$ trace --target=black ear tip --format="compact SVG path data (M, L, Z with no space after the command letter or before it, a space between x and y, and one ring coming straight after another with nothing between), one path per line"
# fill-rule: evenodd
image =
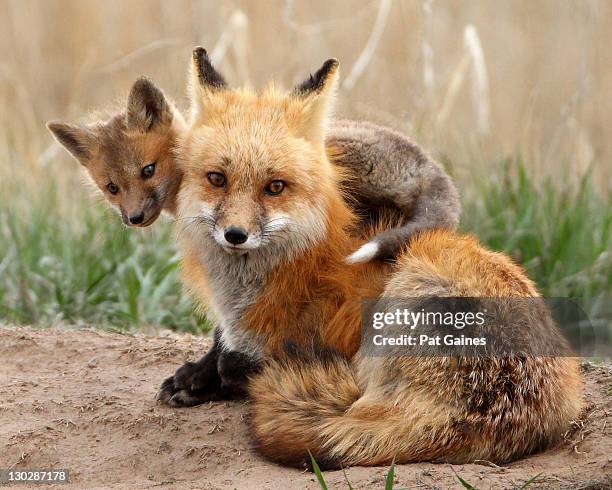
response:
M330 75L336 72L339 66L339 62L336 58L332 58L325 61L322 66L314 76L318 78L324 83Z
M206 49L200 46L196 46L193 50L192 54L195 61L200 64L205 61L209 61L208 53L207 53Z
M331 58L324 62L324 64L318 69L314 75L311 75L303 82L294 89L294 94L301 96L305 96L314 93L319 93L322 91L331 75L336 72L340 62L336 58Z
M203 47L199 46L193 49L193 61L195 70L202 85L212 87L216 89L226 88L227 84L222 75L217 72L213 66L211 61L208 56L207 52Z
M339 66L339 60L335 58L330 58L323 63L322 70L323 70L327 72L338 68Z

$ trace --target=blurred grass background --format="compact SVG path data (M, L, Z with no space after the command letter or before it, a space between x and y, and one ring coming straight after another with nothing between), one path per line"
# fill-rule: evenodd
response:
M474 233L494 249L506 251L523 263L546 295L610 299L612 275L611 247L612 67L608 60L612 37L612 3L602 0L569 1L405 0L348 1L187 1L1 0L0 5L0 315L0 322L39 324L94 324L126 329L160 326L192 331L206 330L207 323L193 314L189 299L181 291L177 276L178 259L168 223L158 223L150 230L125 230L115 215L83 184L81 170L50 137L43 124L50 119L82 120L93 110L124 99L134 78L145 73L155 80L185 109L184 87L190 50L196 44L206 46L219 68L234 85L248 83L258 87L273 77L289 86L332 56L340 58L342 74L338 111L342 116L372 120L406 132L446 165L462 191L464 206L462 229Z

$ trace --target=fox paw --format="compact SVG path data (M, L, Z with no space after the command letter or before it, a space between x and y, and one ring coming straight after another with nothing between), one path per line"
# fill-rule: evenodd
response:
M206 402L220 399L221 382L216 369L216 363L204 362L201 361L196 363L188 362L179 368L174 375L164 380L157 393L156 399L161 402L168 405L178 407L188 407L198 405Z
M186 362L174 373L174 386L178 389L186 389L192 391L200 391L209 388L215 388L219 383L219 377L215 365L204 364L197 362Z
M205 394L183 389L177 389L174 385L174 377L171 376L164 381L161 386L156 395L156 400L167 405L175 407L189 407L201 404L207 401Z

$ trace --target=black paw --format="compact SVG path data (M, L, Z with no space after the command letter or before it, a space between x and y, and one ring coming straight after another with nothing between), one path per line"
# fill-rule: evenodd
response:
M174 375L164 380L156 396L157 400L165 404L178 407L188 407L198 405L207 402L221 399L221 380L217 371L217 360L218 352L215 344L212 349L201 359L197 362L187 362L176 371Z
M196 392L184 389L177 389L174 384L174 377L172 376L164 380L156 395L156 400L167 405L175 407L192 407L212 400L209 393L202 391Z
M174 381L173 383L175 388L184 390L197 391L205 390L214 388L219 385L219 377L215 364L199 361L201 362L187 362L180 367L175 373L173 377Z
M217 400L217 390L192 390L176 387L174 375L164 380L156 395L156 400L164 404L175 407L190 407Z
M165 404L169 404L169 401L176 391L174 387L174 379L172 375L163 381L159 389L156 394L155 399Z
M231 353L219 352L214 346L209 353L197 362L188 362L179 368L174 375L164 380L156 396L157 400L165 404L176 407L189 407L212 401L231 400L245 398L246 392L247 376L253 372L253 367L244 356L238 353Z

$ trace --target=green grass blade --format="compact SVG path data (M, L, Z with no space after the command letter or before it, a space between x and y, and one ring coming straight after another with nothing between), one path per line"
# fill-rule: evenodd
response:
M469 490L477 490L477 489L466 481L460 476L457 473L456 476L460 484L465 488Z
M523 483L523 484L520 488L519 486L519 490L523 490L527 488L537 481L536 480L543 474L541 472L530 479Z
M451 465L451 469L455 475L460 484L466 489L469 490L477 490L476 487L475 487L470 484L458 474L452 466Z
M328 490L328 488L322 473L315 459L310 451L308 451L310 458L313 470L315 474L319 484L322 490Z
M395 457L393 460L386 476L385 483L385 490L393 490L394 481L395 475Z
M348 490L353 490L352 484L348 478L348 476L344 467L342 469L346 484L347 484Z

